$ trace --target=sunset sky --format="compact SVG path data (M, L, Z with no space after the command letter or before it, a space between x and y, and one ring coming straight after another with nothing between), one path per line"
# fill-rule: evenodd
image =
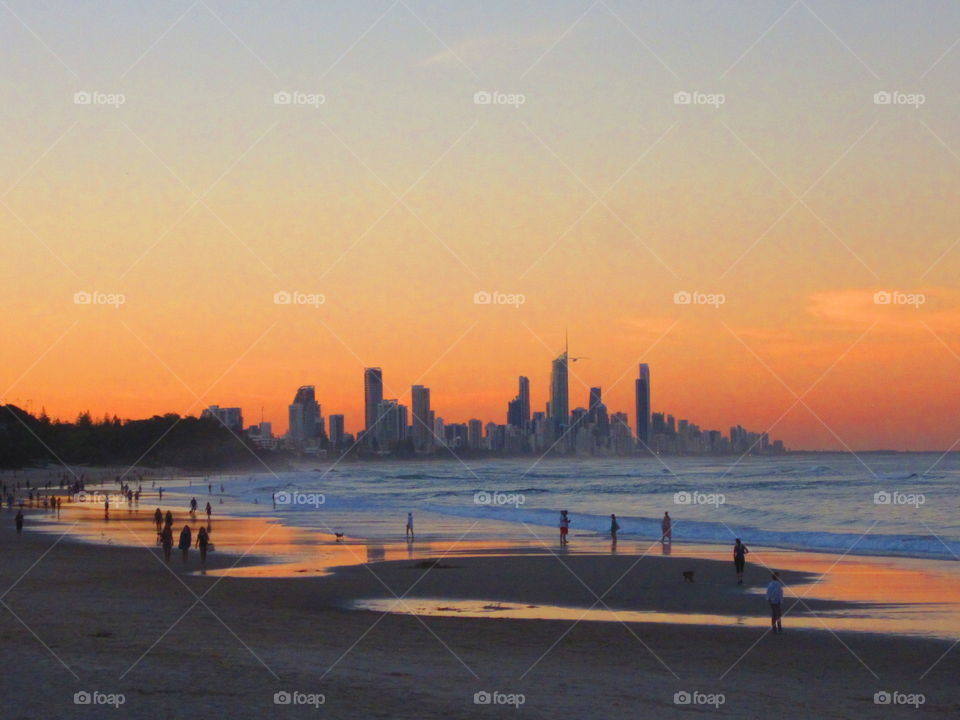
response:
M410 384L428 385L437 414L451 423L477 417L502 423L519 374L530 376L534 411L547 401L550 359L571 339L571 407L586 405L589 385L602 385L609 409L633 414L633 383L640 361L651 364L653 407L724 432L736 423L783 439L791 448L947 450L960 438L960 82L960 3L629 0L248 2L80 3L9 0L0 9L0 302L0 400L69 419L81 411L135 418L164 412L197 413L209 403L242 407L248 424L263 415L281 432L297 385L315 384L324 415L344 412L348 431L360 429L364 365L383 366L386 395L409 402ZM523 294L521 306L475 304L477 291ZM320 305L276 305L274 294L282 291L324 296ZM74 303L77 292L123 295L122 306ZM678 292L723 295L721 306L676 304ZM323 104L275 104L277 92L323 95ZM521 105L474 103L482 91L522 95ZM675 103L678 91L723 96L720 105ZM875 102L877 92L900 93L890 105ZM89 105L74 102L77 92L97 94Z

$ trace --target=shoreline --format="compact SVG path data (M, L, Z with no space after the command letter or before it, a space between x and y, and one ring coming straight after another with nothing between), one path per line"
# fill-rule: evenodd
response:
M577 595L590 605L592 594L552 555L503 555L498 548L478 557L449 556L441 564L458 567L424 567L418 558L340 567L324 576L253 578L197 574L195 550L185 573L178 557L167 567L156 549L73 541L73 537L35 532L30 517L24 535L18 538L4 510L0 541L4 556L0 577L8 591L0 627L0 637L17 649L0 659L0 687L17 698L12 717L85 716L71 701L80 690L125 694L124 717L153 718L170 697L176 699L179 717L223 711L243 720L275 711L275 692L322 693L325 711L335 717L470 718L481 716L473 698L483 692L524 694L527 712L588 717L600 707L613 716L635 716L637 706L651 707L664 717L685 717L694 708L733 718L778 715L785 717L890 717L891 707L873 704L875 692L922 693L927 716L950 717L960 708L960 691L954 682L960 657L948 651L949 640L849 632L810 632L792 629L787 615L784 636L769 635L758 628L696 625L414 616L342 608L353 598L427 595L466 596L497 583L505 593L540 593L536 600ZM601 595L635 557L573 554L564 557L590 589ZM727 578L727 563L702 559L696 563L697 584L684 586L679 577L664 586L667 599L689 589L698 592L685 598L689 610L702 601L731 603L736 595L719 596L710 580L715 570ZM633 602L657 576L643 566L604 598L614 606ZM689 708L674 704L677 693L723 694L719 707ZM210 570L231 566L238 554L216 551L210 555ZM654 564L680 569L689 557L653 557ZM44 693L22 693L37 673L44 673ZM296 715L316 717L314 707L290 709Z

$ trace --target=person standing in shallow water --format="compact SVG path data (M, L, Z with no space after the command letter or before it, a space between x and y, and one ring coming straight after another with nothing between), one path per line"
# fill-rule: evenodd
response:
M184 525L184 526L180 533L179 546L182 552L182 559L185 564L188 559L188 553L192 543L192 534L189 525Z
M568 542L568 535L570 523L569 515L567 510L561 510L559 526L560 534L560 544L565 546Z
M662 534L661 541L664 543L672 543L672 521L669 515L669 512L665 512L661 524Z
M616 514L611 514L611 524L610 531L613 545L617 543L617 533L620 528L616 518Z
M412 512L408 512L406 527L406 536L409 541L414 541L414 532L413 517Z
M736 538L733 552L733 556L737 577L737 584L743 584L743 574L745 566L745 556L750 552L742 542L740 538Z

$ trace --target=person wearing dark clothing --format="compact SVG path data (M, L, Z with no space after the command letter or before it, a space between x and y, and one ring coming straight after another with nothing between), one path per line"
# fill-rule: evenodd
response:
M742 585L743 579L743 575L745 564L745 557L749 552L745 545L741 542L740 538L736 538L735 545L733 551L733 556L737 577L737 583Z
M15 522L17 534L20 535L22 534L23 525L24 521L24 517L22 511L18 511L18 512L15 518Z
M192 535L190 527L188 525L184 525L183 529L181 530L179 542L179 548L181 549L183 562L186 563L188 559L188 553L192 543Z

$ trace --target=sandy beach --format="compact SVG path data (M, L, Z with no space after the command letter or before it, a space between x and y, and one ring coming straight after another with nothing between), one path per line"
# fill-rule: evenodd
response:
M917 711L910 703L921 695L923 716L955 717L960 710L960 691L954 682L960 660L950 640L840 631L791 628L791 620L868 608L851 602L806 599L806 607L786 605L785 634L775 637L760 625L743 627L643 622L499 618L413 616L403 612L428 597L454 614L459 600L480 600L538 608L563 607L577 614L601 601L612 610L765 616L765 602L751 589L765 585L769 572L756 563L748 564L744 587L734 585L730 563L704 557L532 553L531 548L461 548L394 559L395 552L330 542L328 556L318 552L313 575L299 565L248 578L223 572L230 567L263 567L263 559L301 542L290 530L260 520L216 518L212 527L219 549L210 555L207 575L200 575L196 549L185 566L176 553L169 567L163 561L148 512L116 513L107 524L93 508L67 507L59 521L42 523L43 511L28 511L25 534L15 535L12 511L0 513L3 661L0 682L11 718L110 716L121 694L123 717L228 715L255 718L274 712L306 717L473 718L517 712L532 716L687 717L706 712L725 717L900 717ZM382 601L409 598L410 605L396 601L393 613L349 609L359 601ZM787 585L803 588L815 578L779 565ZM95 704L75 705L77 692L90 692ZM890 692L894 704L876 704L877 692ZM695 571L695 583L683 583L684 570Z

